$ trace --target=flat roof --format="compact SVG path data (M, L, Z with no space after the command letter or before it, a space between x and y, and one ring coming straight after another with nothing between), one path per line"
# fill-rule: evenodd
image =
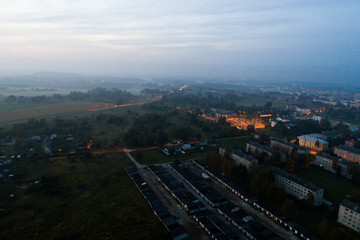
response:
M344 145L340 145L335 147L336 148L347 151L358 154L360 154L360 149L359 149L352 147Z
M336 157L326 153L322 152L319 152L315 155L318 156L323 157L329 159L334 160Z
M340 203L340 205L350 209L358 213L360 213L360 205L357 203L355 203L349 200L345 199L343 199Z
M257 161L257 159L251 155L244 153L240 151L234 151L233 154L234 154L241 157L242 158L243 158L250 161Z
M298 136L298 138L301 138L307 140L312 141L314 142L319 141L319 143L324 144L328 144L328 142L324 140L313 136L314 135L316 134L309 134L311 135L306 135ZM317 133L316 135L318 135Z
M270 166L267 167L271 168L274 172L274 174L276 174L288 179L298 184L311 190L315 192L321 190L323 189L319 187L318 186L308 182L303 179L298 177L294 175L284 171L276 167Z
M273 149L271 147L264 145L258 143L253 141L249 141L251 142L246 143L257 147L260 149L262 149L271 153L272 153Z

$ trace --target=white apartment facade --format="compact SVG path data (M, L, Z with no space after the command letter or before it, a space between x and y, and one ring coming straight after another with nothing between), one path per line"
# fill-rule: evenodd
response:
M334 153L338 156L346 160L351 162L360 163L360 149L355 148L343 145L342 145L335 147Z
M328 148L329 143L321 138L322 136L318 134L308 134L310 135L306 135L298 136L299 144L301 146L317 151L326 151Z
M346 162L348 161L342 159L338 159L335 157L328 154L322 152L318 152L315 157L314 164L324 169L333 173L337 173L337 169L334 169L333 166L333 161L337 159L338 161L337 166L338 167L341 169L339 174L351 180L352 176L348 171L349 162Z
M275 177L275 184L277 188L283 186L285 193L293 196L300 200L306 200L311 192L314 198L313 206L319 206L322 204L324 189L321 188L300 178L293 175L284 171L283 171L276 167L268 166L273 170Z
M337 222L341 224L358 232L360 232L360 205L352 202L346 199L343 199L339 206L338 217Z
M251 165L253 164L257 165L258 164L258 160L252 156L250 155L234 149L230 147L219 147L219 154L222 156L226 155L225 154L227 148L229 152L229 157L234 160L237 166L241 165L244 166L249 170Z

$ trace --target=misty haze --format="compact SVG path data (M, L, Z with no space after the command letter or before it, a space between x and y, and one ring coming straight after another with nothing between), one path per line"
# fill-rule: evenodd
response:
M3 0L0 12L0 239L103 239L248 240L314 240L318 239L353 240L360 238L360 30L360 2L351 0L339 1L219 1L107 0L101 1Z

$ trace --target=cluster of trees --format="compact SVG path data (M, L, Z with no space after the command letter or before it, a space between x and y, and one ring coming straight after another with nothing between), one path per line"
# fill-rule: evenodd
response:
M302 168L307 167L310 162L314 160L314 156L309 154L300 154L294 149L290 156L287 156L287 157L284 164L286 171L293 172L297 172Z
M167 93L168 93L168 91L157 89L152 89L146 88L140 91L142 92L139 92L143 95L163 95Z
M152 102L144 104L140 107L144 110L149 111L169 112L172 112L172 114L178 114L178 111L173 108L160 103L159 101L155 101L157 102Z
M53 101L55 96L54 94L54 97L43 95L31 97L18 96L10 95L5 100L6 102L11 103L19 102L24 103L48 103Z
M182 126L168 121L169 117L173 113L148 113L135 119L131 128L123 134L123 140L127 145L138 146L148 146L159 145L163 144L167 142L169 138L186 140L191 139L200 139L201 137L200 132L196 131L188 125L189 126Z
M52 96L40 95L42 96L27 97L21 96L17 97L13 95L8 96L5 100L7 102L16 102L39 103L48 103L65 100L80 101L106 102L118 104L122 104L131 102L139 98L124 90L115 89L95 88L86 92L76 91L72 91L69 95L65 95L55 94Z
M246 134L245 130L240 130L235 127L231 127L224 117L221 117L218 122L216 122L204 119L199 119L195 113L189 115L189 122L193 125L197 127L202 129L203 132L211 136L211 138L224 138L242 136Z
M231 93L226 94L222 96L216 96L209 94L205 95L201 94L193 95L183 95L179 93L175 93L170 95L165 95L162 100L163 103L171 103L177 105L193 106L205 109L205 111L209 111L210 108L216 108L228 110L232 111L236 108L235 101L240 98L236 95Z
M106 122L104 123L113 124L119 126L124 126L127 122L127 120L123 117L110 114L105 114L101 113L96 116L96 119L97 123Z
M327 108L326 113L332 118L337 119L341 119L345 121L359 121L360 119L360 109L356 109L355 107L351 108L338 107L336 108Z
M130 93L129 92L117 89L116 89L95 88L86 92L74 91L71 92L68 96L70 100L80 101L78 100L85 101L106 102L118 104L122 104L127 103L136 99L136 97Z

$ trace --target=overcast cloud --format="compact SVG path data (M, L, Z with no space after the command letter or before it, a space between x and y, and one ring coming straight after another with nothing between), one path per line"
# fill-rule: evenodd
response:
M247 67L262 69L287 69L291 68L312 69L338 69L346 75L338 74L333 80L348 78L357 78L360 65L360 1L308 0L278 1L243 1L183 0L179 1L139 0L126 1L122 0L2 0L0 10L0 71L10 70L55 71L134 76L141 77L164 76L233 77L258 78L266 75L266 71L259 75L254 71L246 71ZM280 75L286 78L292 75L284 70ZM326 78L332 75L323 75L317 75L317 78ZM276 78L276 71L271 76Z

